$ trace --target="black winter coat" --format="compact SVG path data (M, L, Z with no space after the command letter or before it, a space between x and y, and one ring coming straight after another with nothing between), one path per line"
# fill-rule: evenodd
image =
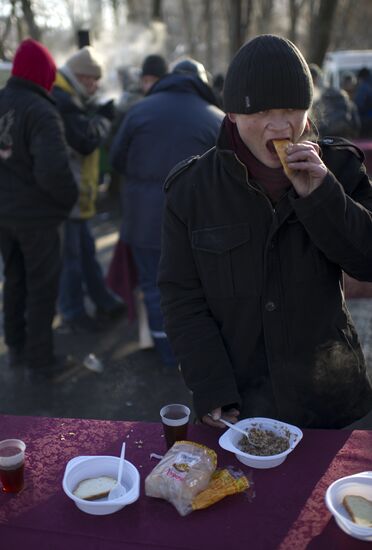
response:
M77 197L77 186L69 165L67 149L62 121L51 97L43 88L29 81L15 77L11 77L4 89L0 90L0 222L15 222L35 226L58 224L67 217Z
M181 366L186 383L192 391L197 415L202 416L216 407L238 403L242 417L270 415L303 427L324 428L342 427L365 415L372 407L372 393L360 344L345 303L342 288L342 269L356 279L372 281L372 189L359 153L344 141L324 140L321 144L323 159L329 171L322 185L305 198L299 198L292 188L274 208L266 195L248 177L246 168L226 146L222 130L217 147L198 158L190 160L169 176L166 185L167 195L163 226L162 256L159 271L159 278L166 331Z

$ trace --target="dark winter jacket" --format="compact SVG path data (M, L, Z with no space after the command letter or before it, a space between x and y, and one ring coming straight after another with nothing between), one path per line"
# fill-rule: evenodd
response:
M365 363L355 330L346 307L341 286L343 270L356 279L372 281L372 189L358 151L345 141L324 140L321 144L323 158L329 170L324 182L306 198L299 198L293 188L273 207L266 195L248 177L246 168L227 147L222 129L217 148L181 166L168 178L159 279L166 331L181 366L186 383L193 393L196 412L200 417L219 406L239 403L243 417L270 412L274 417L305 427L341 427L365 415L372 407L372 390L367 380Z
M123 212L123 224L121 236L128 243L150 248L160 248L161 223L164 198L162 188L168 173L178 162L195 154L201 154L214 146L224 114L213 104L214 97L209 87L196 76L181 74L169 74L160 80L152 87L148 96L133 106L129 111L113 143L111 152L112 162L116 170L125 177L122 188Z
M69 166L67 149L62 122L52 99L44 89L30 81L12 76L5 87L0 92L0 221L22 223L35 226L50 224L58 224L67 217L77 197L77 186Z

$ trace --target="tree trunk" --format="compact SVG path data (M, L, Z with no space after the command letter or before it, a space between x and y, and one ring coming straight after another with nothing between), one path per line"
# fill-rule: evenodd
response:
M89 12L91 24L90 25L90 29L94 37L98 40L102 27L103 5L102 0L89 0Z
M249 38L251 29L254 12L254 4L255 0L247 0L246 3L245 9L243 15L245 16L242 25L242 42L243 42Z
M138 2L135 1L137 0L127 0L128 20L134 22L136 22L140 20L138 9Z
M299 17L304 6L305 0L288 0L289 24L289 40L295 43L297 42L297 30Z
M2 59L6 60L7 56L5 44L12 27L12 22L15 16L16 0L11 0L11 11L6 21L4 31L0 39L0 59Z
M230 5L230 14L229 19L230 23L229 30L229 38L230 36L229 45L229 54L230 60L240 47L242 45L241 26L242 4L241 0L231 0Z
M345 29L347 29L350 22L353 18L353 13L355 9L355 0L346 0L340 8L341 13L338 22L337 26L334 31L333 36L333 47L335 50L340 49L340 45L345 35Z
M22 9L28 29L31 37L36 40L40 41L41 37L41 32L38 26L36 25L34 13L33 11L32 0L21 0Z
M257 20L258 34L263 34L267 32L267 29L271 27L273 10L274 4L274 0L260 0L257 5L259 9L258 11L259 15Z
M317 12L315 13L310 25L310 39L308 61L322 66L324 58L330 42L332 29L337 6L339 0L320 0Z
M206 67L213 75L214 69L213 41L213 30L212 4L211 0L204 0L204 15L205 31L206 49Z
M163 20L162 1L163 0L153 0L152 9L152 19L155 20L161 21Z
M193 26L192 13L188 0L182 0L182 8L185 26L187 41L189 48L189 54L192 58L196 57L196 43L194 34L193 30Z

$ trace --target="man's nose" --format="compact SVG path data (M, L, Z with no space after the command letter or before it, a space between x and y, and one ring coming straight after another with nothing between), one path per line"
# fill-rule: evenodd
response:
M282 115L278 114L274 114L270 121L268 125L270 127L268 128L276 131L281 130L287 130L290 126L288 119Z

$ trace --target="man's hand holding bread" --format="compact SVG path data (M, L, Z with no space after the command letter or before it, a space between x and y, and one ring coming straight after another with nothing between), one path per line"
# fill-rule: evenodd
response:
M294 187L300 197L306 197L313 191L320 186L324 178L327 173L327 169L319 156L319 145L310 141L305 141L297 143L293 143L288 140L272 140L284 170Z

